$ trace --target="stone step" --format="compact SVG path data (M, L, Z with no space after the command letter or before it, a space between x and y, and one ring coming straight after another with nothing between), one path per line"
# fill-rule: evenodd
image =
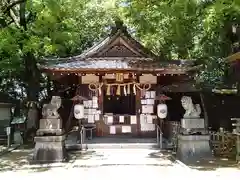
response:
M83 145L83 149L159 149L157 143L96 143L92 144L85 144ZM66 148L69 150L81 150L81 145L79 144L66 144Z

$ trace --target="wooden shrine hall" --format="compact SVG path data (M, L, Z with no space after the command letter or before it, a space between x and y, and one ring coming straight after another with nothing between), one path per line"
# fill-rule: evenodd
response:
M84 117L81 124L95 125L96 129L96 136L132 135L133 136L143 137L155 136L156 129L155 124L159 124L159 120L156 114L157 106L159 102L159 97L164 94L174 101L174 97L170 97L169 93L174 92L179 93L195 91L192 76L197 68L194 64L194 61L182 60L166 60L162 59L147 49L132 37L131 37L126 28L123 24L118 22L111 32L108 37L103 40L81 54L72 57L49 60L47 63L40 66L41 71L49 76L54 83L54 93L61 96L63 103L60 113L63 120L63 125L65 129L70 129L78 122L72 114L74 104L79 103L72 100L73 97L80 96L86 98L83 102L84 108ZM174 114L178 114L180 120L183 114L175 112L169 112L169 115ZM179 97L179 108L181 106Z

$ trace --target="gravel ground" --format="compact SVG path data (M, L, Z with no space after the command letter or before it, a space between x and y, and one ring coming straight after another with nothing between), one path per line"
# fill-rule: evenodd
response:
M0 158L0 178L18 178L18 180L24 179L25 180L32 178L36 179L51 178L66 179L72 177L93 180L97 179L112 180L125 179L125 180L137 178L137 179L158 178L174 179L178 178L201 179L205 177L212 180L215 179L219 180L223 179L225 180L231 177L236 177L240 175L239 169L231 167L223 168L217 168L209 170L204 170L200 171L184 165L173 160L171 154L168 152L160 152L155 150L133 149L123 149L119 150L113 149L109 150L104 148L104 150L90 151L80 153L80 152L71 153L71 161L67 163L59 163L51 165L29 165L28 161L31 156L32 150L16 150Z

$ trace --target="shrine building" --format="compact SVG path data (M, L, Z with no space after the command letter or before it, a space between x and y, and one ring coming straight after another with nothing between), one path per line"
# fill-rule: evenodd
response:
M63 120L63 126L67 131L76 125L77 121L73 114L73 108L76 103L73 98L79 96L86 98L83 102L84 108L84 117L81 123L87 125L94 126L96 131L95 135L99 137L122 135L127 135L139 137L155 137L156 131L156 124L160 124L157 115L157 105L161 102L167 103L168 109L168 114L166 119L170 121L180 121L183 115L184 111L181 106L180 98L185 94L197 91L194 85L193 76L198 66L194 65L194 61L188 60L165 60L156 55L142 45L129 34L125 26L120 23L116 23L109 36L85 51L81 54L73 57L61 58L50 60L45 64L40 65L41 71L51 78L54 84L54 91L52 92L62 97L63 106L60 110L60 114ZM196 101L199 101L198 93L194 93Z

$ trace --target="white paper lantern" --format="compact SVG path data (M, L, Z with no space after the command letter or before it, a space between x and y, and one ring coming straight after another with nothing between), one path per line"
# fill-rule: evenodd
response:
M80 119L84 118L84 105L82 104L76 104L74 107L74 116L76 119Z
M158 117L162 119L167 117L167 112L168 114L167 110L168 112L167 105L165 104L158 104L157 107L157 113Z

